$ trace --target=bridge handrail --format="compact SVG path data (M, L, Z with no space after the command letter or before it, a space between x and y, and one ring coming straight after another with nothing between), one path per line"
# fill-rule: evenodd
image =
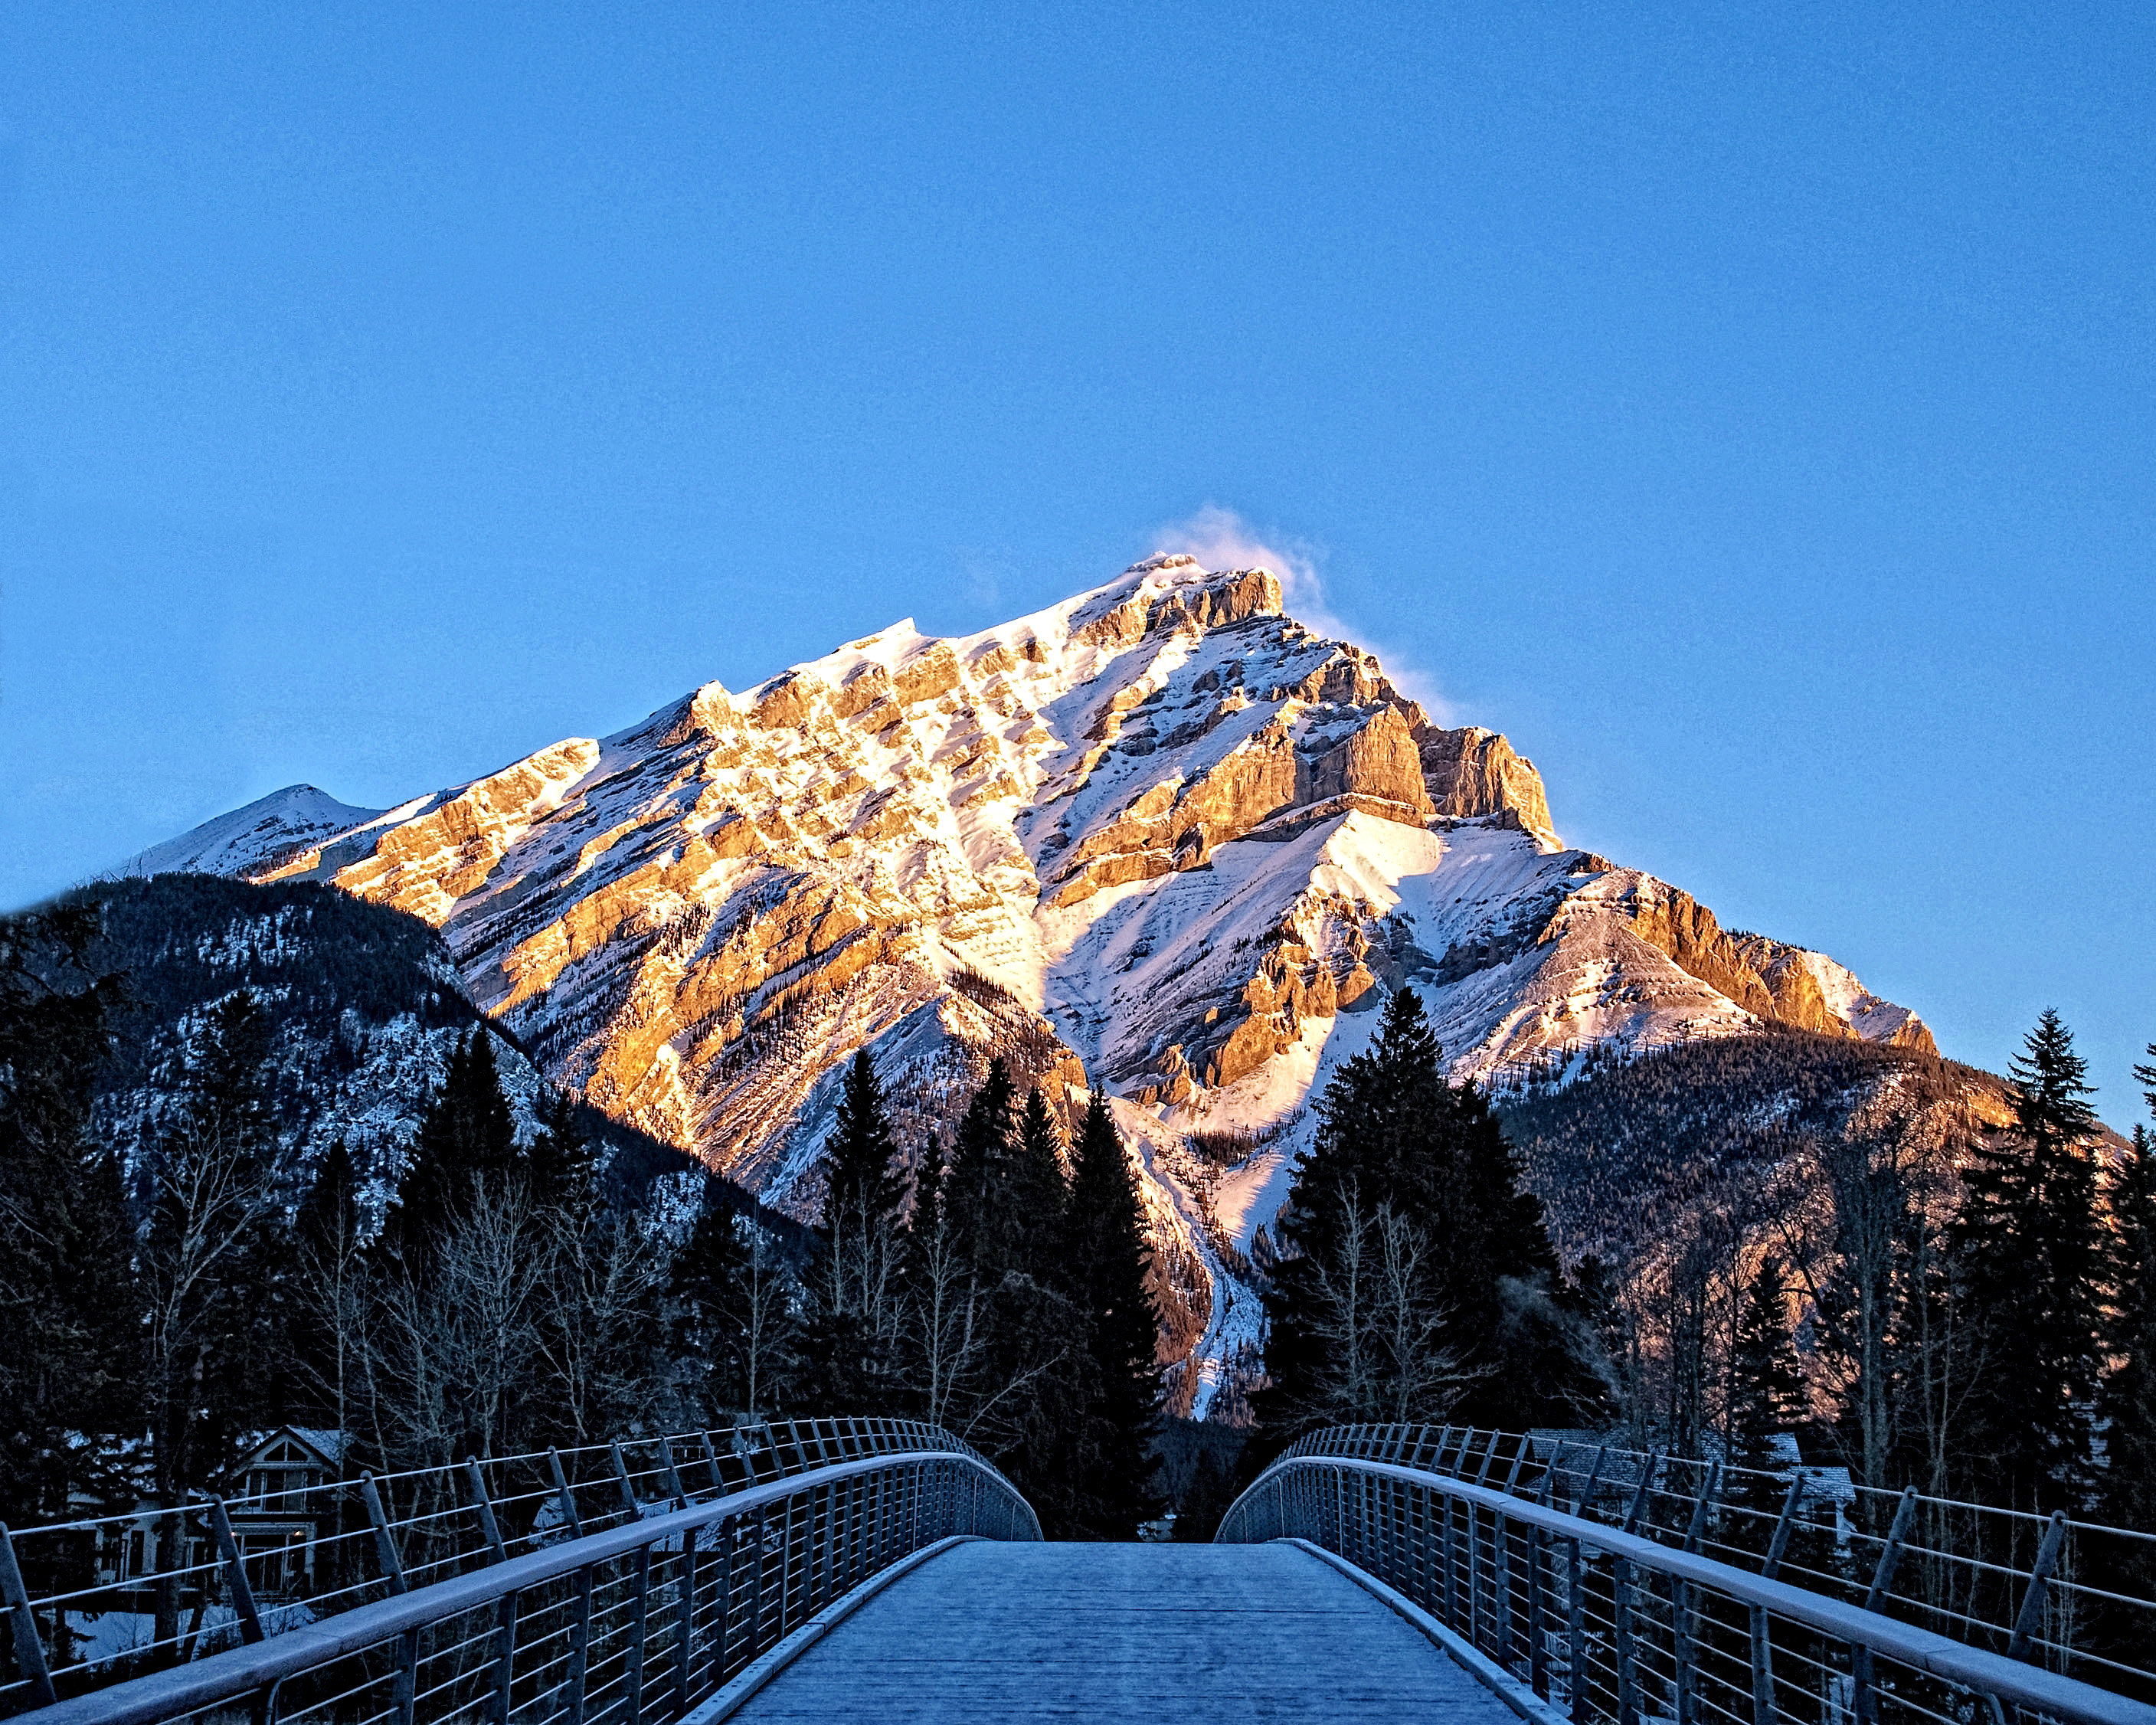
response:
M261 1698L256 1718L275 1725L278 1687L290 1680L490 1605L502 1606L509 1625L505 1682L515 1684L515 1602L520 1594L568 1577L584 1579L587 1638L591 1637L589 1573L624 1558L640 1560L636 1609L638 1662L643 1661L645 1601L659 1585L650 1575L650 1553L687 1553L690 1563L677 1653L685 1675L696 1656L695 1533L718 1523L728 1536L754 1522L757 1615L737 1666L754 1656L763 1627L763 1578L769 1551L762 1520L776 1508L791 1527L797 1499L808 1498L807 1538L828 1540L822 1585L828 1595L840 1569L857 1579L952 1532L984 1532L990 1538L1039 1541L1042 1533L1034 1510L997 1468L960 1440L918 1424L896 1422L920 1447L883 1451L832 1462L511 1557L501 1553L489 1567L424 1584L243 1646L50 1702L28 1714L41 1725L154 1725L250 1695ZM861 1547L860 1563L840 1561L839 1488L875 1476L908 1476L916 1490L913 1524L902 1535L859 1537L859 1517L845 1536ZM924 1505L929 1469L963 1470L978 1489L963 1505L939 1476L936 1502ZM778 1623L783 1626L792 1574L780 1556ZM732 1642L721 1616L716 1676L728 1669ZM815 1552L802 1554L803 1597L814 1592ZM398 1718L410 1725L413 1717L409 1677ZM645 1704L645 1725L655 1725L667 1710ZM816 1498L824 1495L824 1533L816 1533ZM729 1543L726 1589L732 1586ZM419 1658L413 1640L407 1666ZM506 1699L495 1717L507 1718Z
M124 1681L129 1670L206 1656L222 1644L352 1609L392 1589L384 1535L396 1543L397 1590L424 1584L491 1556L496 1538L511 1552L557 1541L562 1532L642 1517L654 1502L718 1498L843 1459L925 1448L978 1455L958 1437L924 1422L891 1416L745 1420L731 1427L634 1437L381 1473L349 1470L336 1434L300 1433L311 1442L334 1441L339 1476L251 1497L244 1475L220 1481L230 1500L199 1491L178 1506L139 1502L129 1511L0 1531L0 1611L14 1616L13 1636L0 1635L0 1717L51 1697L39 1625L50 1624L54 1646L90 1635L91 1656L54 1674L71 1685ZM118 1646L95 1628L111 1613L139 1617L153 1591L182 1616L188 1603L210 1604L229 1619L146 1640L124 1634ZM250 1523L265 1520L313 1529L305 1545L289 1548L305 1566L301 1591L287 1593L286 1552L256 1548ZM254 1608L245 1622L234 1608L244 1591Z
M1761 1570L1788 1490L1800 1487L1794 1531L1800 1535L1779 1561L1780 1579L1850 1604L1861 1604L1961 1641L2010 1652L2103 1686L2156 1699L2156 1534L2093 1522L1863 1485L1845 1469L1786 1457L1782 1466L1748 1466L1712 1452L1696 1458L1627 1449L1593 1434L1409 1425L1366 1425L1332 1428L1305 1435L1286 1454L1328 1454L1390 1461L1500 1486L1511 1497L1533 1497L1553 1479L1589 1520L1629 1521L1646 1537L1720 1557L1739 1568ZM1711 1505L1704 1526L1693 1528L1702 1499Z
M1727 1598L1751 1609L1802 1625L1823 1636L1962 1687L2082 1725L2156 1725L2155 1706L1860 1608L1484 1485L1427 1468L1350 1455L1319 1453L1300 1445L1274 1462L1229 1506L1215 1538L1219 1543L1239 1543L1283 1537L1306 1537L1353 1562L1374 1538L1396 1538L1404 1507L1409 1539L1435 1539L1427 1507L1417 1536L1411 1505L1389 1499L1381 1507L1346 1505L1343 1478L1348 1475L1443 1497L1493 1518L1488 1562L1502 1574L1510 1556L1508 1523L1534 1534L1537 1571L1527 1584L1532 1605L1543 1560L1542 1539L1553 1538ZM1291 1481L1330 1476L1337 1486L1331 1503L1306 1502L1292 1516L1285 1501ZM1445 1558L1447 1595L1452 1591L1453 1544L1448 1514ZM1773 1702L1755 1709L1755 1725L1771 1725L1777 1713ZM1352 1524L1386 1515L1396 1518L1378 1532ZM1471 1520L1466 1537L1478 1557L1483 1550ZM1508 1574L1491 1586L1503 1588L1508 1612L1512 1584ZM1672 1622L1683 1612L1672 1593ZM1379 1556L1398 1568L1398 1551ZM1513 1663L1502 1646L1500 1664Z

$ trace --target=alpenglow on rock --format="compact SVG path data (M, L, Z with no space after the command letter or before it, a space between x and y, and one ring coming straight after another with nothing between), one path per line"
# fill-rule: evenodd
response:
M1416 985L1459 1075L1502 1079L1599 1044L1640 1050L1783 1024L1907 1044L1928 1034L1820 955L1721 930L1711 911L1661 880L1559 844L1536 769L1491 730L1438 726L1357 646L1323 638L1285 614L1276 576L1162 556L1092 592L975 635L936 639L903 621L737 695L711 683L613 737L564 739L487 777L375 814L298 787L144 854L137 871L187 865L260 880L316 877L438 926L472 994L556 1078L609 1114L695 1153L782 1207L808 1208L840 1064L868 1045L896 1086L956 1045L1019 1041L1033 1077L1106 1086L1148 1171L1154 1219L1216 1267L1209 1238L1247 1246L1278 1205L1314 1086L1366 1040L1384 990ZM1196 1199L1168 1163L1189 1132L1230 1131L1267 1145ZM1214 1277L1214 1339L1235 1330Z

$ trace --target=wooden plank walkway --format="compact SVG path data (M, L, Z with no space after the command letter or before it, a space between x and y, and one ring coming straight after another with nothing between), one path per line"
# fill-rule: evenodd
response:
M1315 1558L1288 1545L1052 1544L973 1542L937 1558L873 1599L778 1676L734 1717L739 1720L847 1722L1158 1719L1179 1725L1267 1720L1444 1722L1444 1725L1519 1725L1516 1714L1386 1605Z

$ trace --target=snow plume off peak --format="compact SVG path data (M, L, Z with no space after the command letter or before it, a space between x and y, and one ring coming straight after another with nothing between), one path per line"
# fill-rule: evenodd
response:
M1185 520L1161 528L1152 539L1154 554L1182 553L1194 557L1209 570L1263 567L1281 579L1288 613L1322 633L1342 640L1356 639L1356 632L1329 609L1319 568L1322 549L1307 541L1260 531L1235 510L1209 503ZM1445 725L1457 721L1456 710L1440 691L1435 678L1392 650L1383 651L1391 683L1419 702L1434 721Z
M1154 536L1151 550L1154 555L1181 554L1193 557L1208 571L1264 568L1280 578L1289 612L1323 633L1345 637L1344 628L1325 609L1316 548L1299 542L1288 542L1286 547L1269 542L1234 511L1209 503L1186 520L1162 528Z

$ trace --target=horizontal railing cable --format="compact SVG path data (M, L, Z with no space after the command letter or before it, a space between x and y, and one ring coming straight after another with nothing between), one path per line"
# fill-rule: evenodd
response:
M1282 1537L1308 1538L1396 1588L1583 1724L1703 1725L1724 1717L1748 1725L1876 1725L1886 1717L1950 1725L2000 1725L2006 1707L2101 1725L2156 1725L2146 1671L2130 1661L2152 1647L2118 1606L2149 1611L2148 1602L2123 1594L2101 1623L2086 1620L2096 1589L2060 1585L2071 1524L2050 1517L2004 1623L1939 1598L1941 1577L1967 1590L1973 1564L1916 1576L1933 1598L1897 1593L1920 1563L1942 1564L1938 1544L1912 1557L1910 1535L1933 1507L1912 1491L1888 1497L1892 1511L1861 1546L1846 1527L1846 1489L1836 1488L1831 1524L1804 1516L1823 1485L1808 1471L1729 1471L1715 1461L1685 1464L1563 1438L1424 1427L1352 1427L1312 1435L1284 1454L1230 1508L1218 1538L1227 1543ZM1745 1544L1731 1524L1748 1517L1760 1537ZM1942 1634L1933 1620L1958 1624L1964 1634Z
M13 1622L0 1713L32 1709L41 1721L166 1721L249 1701L256 1725L305 1717L333 1725L662 1725L832 1598L910 1552L954 1533L1037 1540L1040 1525L1023 1498L984 1458L951 1435L911 1420L824 1419L597 1445L323 1485L308 1509L331 1519L310 1558L326 1585L280 1592L269 1570L280 1554L244 1552L228 1531L242 1500L0 1534L0 1597ZM206 1558L33 1594L17 1553L41 1556L61 1538L96 1540L101 1529L184 1517ZM85 1599L138 1620L163 1594L161 1632L122 1646ZM701 1479L686 1476L679 1447L690 1445Z

